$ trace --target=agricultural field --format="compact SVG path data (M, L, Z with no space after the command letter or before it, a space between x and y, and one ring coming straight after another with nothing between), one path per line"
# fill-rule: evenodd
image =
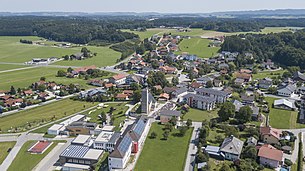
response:
M270 111L269 116L270 121L270 125L275 128L284 129L293 129L305 127L305 125L299 124L297 122L298 112L294 111L285 110L272 108L272 103L273 105L274 100L277 100L277 98L267 97L265 99L268 103Z
M32 58L42 58L57 57L61 57L65 55L69 55L80 52L81 47L65 48L54 47L51 45L57 42L52 41L48 42L41 38L33 36L2 36L0 39L0 62L6 62L23 63L32 60ZM73 60L75 61L62 61L55 64L61 65L74 66L82 66L95 65L99 67L115 64L117 59L120 58L121 54L113 50L108 47L103 47L87 46L87 48L98 55L92 58L84 60L79 61ZM21 39L36 41L43 41L47 46L37 45L23 44L18 41Z
M47 82L48 81L54 81L57 83L61 83L67 85L72 83L76 83L80 85L82 89L83 88L86 89L91 87L93 86L87 85L87 80L75 78L57 77L56 78L57 73L60 68L45 67L36 67L34 68L16 71L1 73L0 74L0 80L6 80L0 82L0 90L9 90L12 85L16 88L25 88L29 87L32 83L39 81L40 77L45 77Z
M217 54L220 48L221 47L208 47L211 41L207 39L197 38L193 38L189 39L183 39L183 40L179 45L180 51L176 53L180 54L184 52L188 52L190 54L194 54L202 58L207 58L212 57Z
M150 130L149 135L153 132L157 132L157 137L154 139L147 138L142 152L139 158L136 166L134 171L151 171L155 170L162 171L175 170L175 171L184 169L185 162L186 156L188 150L188 146L192 133L192 129L188 130L184 137L177 136L178 130L173 130L170 134L168 140L162 140L163 136L163 129L162 131L163 126L156 123L153 123Z
M0 64L0 71L4 71L9 70L21 68L26 68L29 66L23 65L16 65L4 64Z
M17 155L8 169L8 171L17 171L15 170L22 171L28 171L33 169L47 154L51 152L51 150L60 142L58 141L54 141L52 145L42 154L32 154L27 151L36 141L27 141L21 148Z
M209 121L210 119L217 118L218 116L217 111L218 113L218 110L208 111L202 110L191 108L190 107L189 112L188 112L183 116L183 120L187 120L190 119L195 122L202 122L203 120L207 120Z
M15 141L10 141L12 142L0 142L0 166L5 159L9 153L9 152L6 151L10 148L13 148L16 143Z
M122 123L126 118L125 113L128 109L128 107L124 105L128 104L126 103L103 103L108 106L105 108L98 109L88 114L88 117L91 117L90 122L94 122L100 124L101 124L101 121L98 116L103 112L105 112L105 114L109 113L109 111L111 107L115 108L115 112L114 110L113 113L112 113L115 119L113 125L115 126L115 130L120 130L120 123Z
M30 129L32 129L42 124L45 124L51 121L57 120L67 116L69 116L76 113L86 109L94 106L98 104L99 103L92 103L79 101L75 101L70 99L65 99L45 105L23 111L18 112L14 114L6 116L0 118L0 123L1 123L0 127L2 131L2 133L6 133L10 131L8 130L14 129L14 133L17 128L17 132L21 132Z

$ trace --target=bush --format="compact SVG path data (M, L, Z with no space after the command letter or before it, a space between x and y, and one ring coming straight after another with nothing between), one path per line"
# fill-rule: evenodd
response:
M286 164L284 165L291 166L293 164L291 160L285 158L284 163Z

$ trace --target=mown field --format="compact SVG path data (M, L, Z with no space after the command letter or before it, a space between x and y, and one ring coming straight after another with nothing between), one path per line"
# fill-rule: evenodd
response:
M207 120L209 121L214 118L217 118L218 116L217 111L218 113L218 110L208 111L202 110L191 108L190 107L189 112L188 112L183 116L183 120L187 120L190 119L195 122L202 122L203 120Z
M43 124L44 124L53 120L56 120L76 113L98 104L99 103L91 103L79 101L74 101L69 99L66 99L62 100L45 105L23 111L18 112L14 114L6 116L0 118L0 127L2 131L2 133L5 133L13 127L18 129L18 132L24 131L38 126L38 125L42 124L42 120L44 121ZM29 126L30 123L30 128Z
M0 64L0 71L10 70L20 68L26 68L29 66L21 65L16 65L4 64Z
M13 148L16 143L15 141L11 141L7 142L0 142L0 166L5 159L9 153L9 152L6 151L10 148Z
M207 39L197 38L193 38L189 39L183 39L183 40L179 45L180 51L176 53L180 54L183 52L189 52L189 54L194 54L198 56L198 57L205 58L214 57L212 56L216 55L220 48L221 47L208 47L208 46L211 41Z
M36 41L41 40L41 38L33 36L1 36L0 39L0 62L10 62L23 63L29 61L33 58L42 58L57 57L61 57L65 55L70 55L75 53L80 52L81 47L67 48L60 48L50 46L55 43L52 40L50 43L46 42L43 42L49 46L32 45L28 44L23 44L18 41L21 39ZM115 64L116 60L120 57L120 53L113 50L108 47L103 47L87 46L88 49L97 54L98 55L94 57L86 60L78 61L64 61L56 64L62 65L75 66L80 66L95 65L100 67Z
M163 126L156 123L153 123L150 130L149 135L153 132L157 132L157 137L154 139L147 138L142 152L135 167L135 171L167 171L171 170L176 171L184 169L185 162L188 149L188 145L192 134L192 129L188 130L184 137L177 136L178 130L173 130L170 134L168 140L162 140L163 129L162 131Z
M277 71L261 71L263 72L259 71L257 74L253 74L253 79L262 79L268 77L268 78L277 77L280 75L281 75L287 70L281 70Z
M61 83L67 85L71 83L75 83L80 84L81 88L89 88L92 86L87 85L87 80L75 78L57 77L56 78L57 73L60 68L45 67L36 67L34 68L29 69L14 71L10 72L0 73L0 90L9 90L12 85L16 88L25 88L29 87L32 83L39 81L40 77L45 77L47 82L48 81L54 81L57 83Z

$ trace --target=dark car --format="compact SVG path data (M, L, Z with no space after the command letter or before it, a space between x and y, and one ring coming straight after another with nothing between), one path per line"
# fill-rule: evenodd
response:
M13 148L10 148L6 151L9 153L12 149Z

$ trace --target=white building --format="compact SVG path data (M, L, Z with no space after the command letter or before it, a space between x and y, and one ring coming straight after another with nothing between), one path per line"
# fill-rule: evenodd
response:
M116 132L116 133L114 132L102 131L95 140L93 147L96 149L102 149L106 151L113 151L116 144L116 143L120 137L120 133Z

